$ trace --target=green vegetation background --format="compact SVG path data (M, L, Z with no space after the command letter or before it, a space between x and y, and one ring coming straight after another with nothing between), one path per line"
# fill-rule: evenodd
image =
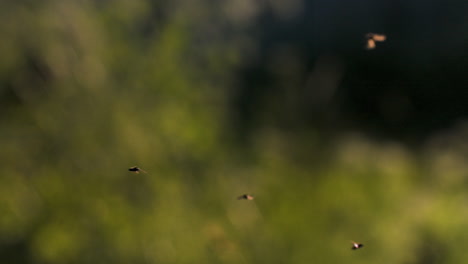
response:
M252 113L253 124L247 134L235 120L231 105L238 83L234 73L241 62L256 52L255 39L245 33L252 18L258 10L247 1L233 5L234 1L31 1L4 1L0 5L0 104L0 263L276 263L422 263L461 263L468 258L468 197L466 192L468 169L466 161L468 126L461 125L433 137L419 149L412 149L396 142L374 140L357 133L337 133L329 137L312 126L296 126L290 130L276 123L277 114L284 110L294 115L295 92L275 95ZM275 68L285 84L296 85L290 65ZM131 166L140 166L149 174L132 174L126 170ZM245 192L257 197L252 201L239 201L235 198ZM351 239L366 244L362 250L351 251Z

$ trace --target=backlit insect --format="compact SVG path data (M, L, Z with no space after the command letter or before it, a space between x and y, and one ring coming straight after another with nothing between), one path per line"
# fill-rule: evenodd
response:
M128 169L128 170L137 174L141 172L144 173L145 173L147 172L135 166L131 167Z
M351 242L353 245L351 249L354 250L358 249L364 246L365 245L352 241Z
M251 195L247 194L244 194L240 196L236 199L241 200L243 199L248 200L252 200L255 198Z
M371 50L369 49L374 49L376 46L376 42L382 42L386 40L386 35L381 34L369 33L365 35L366 39L366 49Z

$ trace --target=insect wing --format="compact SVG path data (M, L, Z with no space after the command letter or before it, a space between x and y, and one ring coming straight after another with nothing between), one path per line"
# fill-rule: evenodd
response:
M374 49L375 47L375 41L372 39L368 39L367 42L366 48L369 49Z
M376 41L377 41L381 42L386 40L386 35L376 34L373 35L373 40Z

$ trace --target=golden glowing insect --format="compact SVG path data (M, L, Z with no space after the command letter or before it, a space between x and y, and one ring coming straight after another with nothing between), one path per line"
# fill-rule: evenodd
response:
M382 42L386 40L386 35L381 34L369 33L364 37L366 37L366 41L367 41L366 45L366 49L374 49L376 46L376 42Z
M244 194L240 196L236 199L241 200L243 199L248 200L252 200L255 198L251 195L247 194Z
M358 249L364 246L363 244L352 241L351 242L353 245L351 249L354 250Z

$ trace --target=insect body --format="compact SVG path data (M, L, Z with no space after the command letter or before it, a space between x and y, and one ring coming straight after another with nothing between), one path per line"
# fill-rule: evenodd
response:
M145 173L147 172L135 166L134 167L130 167L128 170L132 172L137 173L137 174L141 172L144 173Z
M351 249L354 250L358 249L364 246L365 245L352 241L351 241L353 245Z
M381 34L369 33L365 35L366 39L366 49L371 50L369 49L374 49L376 46L376 42L382 42L386 40L386 35Z
M240 196L236 199L241 200L243 199L248 200L252 200L255 198L251 195L247 194L244 194Z

